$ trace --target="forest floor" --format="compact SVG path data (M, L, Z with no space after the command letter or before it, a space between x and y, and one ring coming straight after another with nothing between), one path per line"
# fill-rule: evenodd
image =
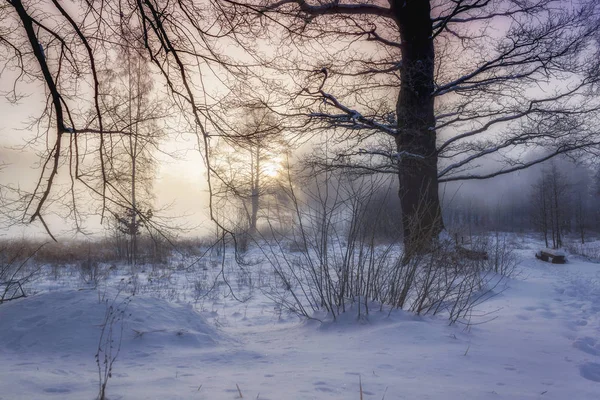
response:
M204 269L175 271L165 278L137 277L145 283L134 297L122 289L132 277L112 271L110 278L96 289L79 284L73 275L47 276L33 283L36 294L0 305L0 399L96 399L100 376L95 356L100 348L100 366L115 357L106 390L108 399L332 399L372 399L451 399L462 400L513 399L600 400L600 265L571 254L566 265L555 265L535 259L536 244L526 243L516 252L520 260L519 273L507 280L492 299L479 306L471 319L450 326L444 316L420 317L403 311L372 308L364 319L351 312L336 321L307 321L283 311L258 290L240 290L246 302L238 302L222 285L208 297L193 296L199 283L193 279ZM243 288L245 284L240 278L233 287ZM102 327L107 340L101 341ZM114 324L103 322L114 317Z

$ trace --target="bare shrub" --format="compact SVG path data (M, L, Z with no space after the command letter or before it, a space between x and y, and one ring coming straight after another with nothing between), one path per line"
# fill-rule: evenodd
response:
M187 257L202 257L208 254L213 248L217 246L216 240L212 237L193 237L181 238L175 241L174 242L177 250L182 256Z
M79 277L82 282L93 287L97 287L101 282L105 281L108 277L109 271L108 267L89 257L79 263Z
M145 263L151 264L154 266L164 266L168 264L170 256L176 247L171 239L164 236L158 233L154 233L149 236L142 236L136 240L138 240L138 256L140 264Z
M100 263L110 263L117 260L109 241L105 239L99 240L68 240L57 242L50 242L37 252L34 259L37 263L60 266L76 264L87 259L91 259ZM27 246L35 245L35 242L30 242ZM23 242L28 244L28 241Z
M386 186L385 179L370 177L341 177L314 185L321 188L315 192L302 192L300 197L291 184L288 191L295 209L296 217L291 236L273 234L271 243L263 242L260 248L273 269L277 282L262 290L281 307L311 319L315 311L323 310L335 319L350 308L359 315L368 314L371 306L403 309L420 315L445 313L452 324L471 315L475 307L492 295L502 279L485 271L491 270L501 274L514 270L514 258L507 243L500 237L493 241L492 258L467 259L459 247L449 240L432 242L425 251L413 252L408 256L403 252L398 240L384 243L378 234L379 218L390 218L380 212L382 197L372 195ZM487 251L488 242L482 242L479 251Z
M519 262L517 257L513 250L514 246L510 239L506 235L502 235L497 232L492 236L487 239L484 248L488 255L488 259L486 265L486 269L505 276L510 277L516 273Z
M327 176L322 180L315 176L314 190L303 191L301 201L290 183L288 192L295 216L295 224L284 233L273 231L271 243L260 247L272 267L279 284L270 286L265 293L289 310L310 318L315 310L324 309L335 318L351 303L358 303L358 314L368 313L369 300L378 296L379 288L378 284L380 268L395 258L394 251L398 246L393 243L377 247L378 231L378 220L385 217L380 213L372 213L372 207L376 207L373 194L386 184L386 179L366 177L357 182L346 175L334 180ZM367 218L367 210L372 214Z
M36 278L42 267L30 261L35 255L45 244L40 244L37 248L32 246L27 242L7 241L0 244L0 303L26 295L24 286Z
M113 299L105 299L101 302L105 303L106 309L103 321L101 325L101 333L95 358L98 370L98 400L106 400L106 388L110 378L112 378L112 373L114 365L120 352L127 307L132 300L132 296L128 296L120 298L121 291L119 291Z
M595 262L600 262L600 242L588 242L583 244L576 242L572 242L565 245L566 249L569 253L578 255L588 259Z
M502 280L485 272L485 260L465 258L454 244L450 241L440 241L433 246L428 253L411 257L408 262L398 260L389 280L383 283L383 287L387 289L386 294L382 299L382 303L413 312L419 315L445 313L452 324L470 314L474 308L493 295L495 290Z

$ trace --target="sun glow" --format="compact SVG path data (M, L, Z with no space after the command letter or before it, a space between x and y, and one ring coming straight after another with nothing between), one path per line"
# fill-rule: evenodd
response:
M281 163L282 161L280 157L274 157L265 162L263 166L263 171L266 176L271 178L275 178L278 177L282 168L282 164Z
M280 157L276 156L274 157L270 157L266 160L263 161L262 169L262 173L266 176L270 178L276 178L280 175L283 168L282 161L284 160Z

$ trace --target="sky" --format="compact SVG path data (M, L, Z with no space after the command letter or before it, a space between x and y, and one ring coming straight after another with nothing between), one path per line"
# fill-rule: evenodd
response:
M198 145L189 137L180 135L162 143L161 148L164 152L177 155L174 157L158 154L159 166L154 184L154 208L164 217L164 221L173 226L184 228L180 233L186 236L201 236L214 231L214 226L208 216L208 188L206 180L206 170L199 152L194 148ZM4 166L0 171L0 184L17 186L25 190L32 190L39 177L39 157L32 148L22 148L28 138L32 138L32 132L26 129L26 122L41 111L35 107L38 88L30 88L33 95L19 105L11 104L3 98L0 101L0 161ZM461 197L470 196L478 203L493 206L521 197L530 190L532 182L539 176L541 166L488 180L478 181L456 182L441 186L442 196L452 198L459 192ZM34 223L10 227L0 226L0 238L18 236L48 238L40 223ZM74 238L72 221L50 213L45 217L53 234L60 238ZM84 222L85 232L99 238L106 234L98 217L91 217ZM565 164L567 176L575 171L575 167ZM63 170L59 175L59 180L64 179L67 171Z
M180 137L163 144L162 149L167 152L177 153L178 157L173 158L158 154L160 165L154 185L155 197L154 202L156 209L164 209L164 214L175 226L185 226L192 230L186 234L201 235L212 229L207 216L208 197L205 168L199 153L194 148L194 143L187 142ZM39 113L40 109L35 107L35 97L39 89L31 88L32 96L17 105L11 104L4 98L0 99L0 164L4 166L0 171L0 184L8 184L26 190L32 190L39 177L39 166L40 158L32 148L22 148L33 133L26 127L28 119ZM34 224L15 227L0 226L0 236L47 236L39 223ZM71 223L57 216L49 215L48 220L52 233L62 237L72 237ZM101 235L104 234L98 218L91 218L86 222L87 232ZM58 174L64 178L68 171L64 170Z
M154 209L165 209L164 214L167 219L171 219L174 225L185 225L191 230L186 234L204 234L214 229L207 219L208 198L206 176L206 170L194 139L177 136L163 143L161 150L179 155L176 159L157 154L160 164L154 185ZM0 99L0 166L0 184L9 185L26 190L33 190L39 176L39 165L40 159L33 148L17 149L35 134L26 128L26 123L30 118L40 116L44 99L44 86L28 84L20 87L28 96L15 106L4 99ZM488 182L480 181L450 185L446 188L449 193L459 189L474 196L488 197L497 201L505 196L517 195L530 185L530 178L536 172L524 172L519 174L497 178ZM56 234L69 236L71 227L68 218L50 213L48 219L51 231ZM20 235L41 234L39 223L32 226L13 228L9 231L0 226L0 234ZM98 218L93 218L86 222L86 230L92 233L101 231ZM0 91L6 91L13 80L9 73L4 72L0 81ZM62 169L57 180L66 182L66 171ZM96 203L91 207L99 207Z

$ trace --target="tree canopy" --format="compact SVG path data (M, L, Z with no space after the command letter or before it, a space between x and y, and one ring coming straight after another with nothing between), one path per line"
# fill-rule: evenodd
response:
M209 187L216 171L212 167L211 136L241 142L249 138L229 120L227 104L230 100L259 102L280 117L286 132L305 137L312 134L330 135L337 146L332 158L318 161L325 168L352 168L356 171L398 174L406 243L417 250L443 229L438 192L439 183L467 179L483 179L523 169L563 153L596 152L600 142L598 131L600 64L600 6L596 0L569 2L546 0L392 0L388 1L258 0L182 0L175 2L156 0L113 0L72 2L7 0L0 8L4 25L0 30L0 47L4 71L10 71L16 85L7 93L13 101L19 100L21 82L42 82L46 91L46 103L37 122L41 138L48 143L40 179L25 212L29 220L41 219L59 167L68 169L75 182L106 202L118 201L118 191L107 178L110 167L109 136L128 134L120 130L112 130L101 110L102 69L110 67L111 56L120 48L128 48L149 62L161 94L180 110L187 132L196 135L208 169ZM95 182L78 170L83 159L93 152L100 176ZM524 161L523 152L543 147L542 156ZM81 103L89 105L84 113Z

